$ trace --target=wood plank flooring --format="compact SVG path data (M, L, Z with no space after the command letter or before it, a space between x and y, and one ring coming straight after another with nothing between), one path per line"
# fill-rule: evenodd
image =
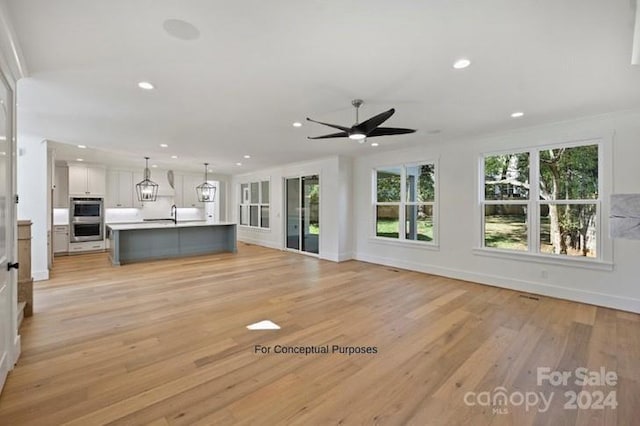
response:
M241 243L238 253L159 261L112 268L104 253L56 259L51 280L35 284L35 316L26 319L21 330L23 353L0 398L0 425L223 425L227 424L302 425L347 424L438 425L632 425L640 416L640 315L548 298L529 299L518 292L354 261L339 264ZM602 367L618 374L616 386L577 386L572 377L566 386L536 383L538 366L571 373L580 366L596 372ZM594 392L616 392L617 409L565 409L565 392L582 392L592 399ZM273 354L276 345L377 347L376 354ZM541 406L518 405L518 395L542 394L553 398L548 410L540 413ZM244 326L268 318L283 327L277 331L249 331ZM483 404L483 397L493 397L500 386L511 400L505 405ZM270 354L254 353L254 344L272 348Z

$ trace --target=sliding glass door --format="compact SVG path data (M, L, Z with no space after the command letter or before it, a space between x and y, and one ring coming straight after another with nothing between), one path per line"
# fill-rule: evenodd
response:
M300 178L288 178L286 181L286 200L287 222L286 246L288 249L299 250L301 246L300 241Z
M319 239L320 227L319 208L320 204L319 193L319 175L310 175L291 178L287 178L285 183L286 199L286 210L287 214L286 223L286 246L288 249L301 251L315 254L319 254Z

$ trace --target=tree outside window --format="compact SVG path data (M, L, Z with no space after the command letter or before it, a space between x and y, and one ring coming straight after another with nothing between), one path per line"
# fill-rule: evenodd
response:
M435 175L436 169L433 163L409 165L381 168L375 170L375 187L376 191L374 199L375 215L375 235L379 237L430 243L435 242L434 227L434 208L436 197Z
M597 244L600 231L597 218L600 202L598 171L599 167L599 150L597 144L569 146L487 156L483 157L484 183L482 204L483 216L483 246L497 249L527 251L545 254L592 257L598 257ZM531 176L532 165L535 165L536 175Z

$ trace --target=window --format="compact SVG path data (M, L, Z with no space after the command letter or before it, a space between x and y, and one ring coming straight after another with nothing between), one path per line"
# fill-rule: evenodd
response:
M260 181L258 182L244 183L240 185L239 221L240 225L261 228L269 228L269 211L270 185L270 181Z
M601 233L599 219L601 196L599 176L600 151L598 143L581 145L569 145L484 156L482 163L484 176L481 201L482 221L482 246L488 248L552 255L579 256L590 258L601 258L598 247Z
M434 163L421 163L417 164L380 168L376 169L374 174L375 186L374 202L375 226L375 236L404 241L412 241L436 244L435 222L436 180L435 176L436 168Z

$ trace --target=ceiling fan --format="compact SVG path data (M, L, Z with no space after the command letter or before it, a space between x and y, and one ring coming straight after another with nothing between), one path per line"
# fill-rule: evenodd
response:
M351 104L356 108L356 122L353 126L348 127L317 121L307 117L307 121L325 125L342 131L339 132L315 137L308 137L308 139L322 139L346 137L363 143L366 138L371 137L392 135L405 134L416 132L415 129L385 127L378 127L384 122L392 116L395 112L394 108L379 114L359 124L359 108L364 102L360 99L354 99Z

